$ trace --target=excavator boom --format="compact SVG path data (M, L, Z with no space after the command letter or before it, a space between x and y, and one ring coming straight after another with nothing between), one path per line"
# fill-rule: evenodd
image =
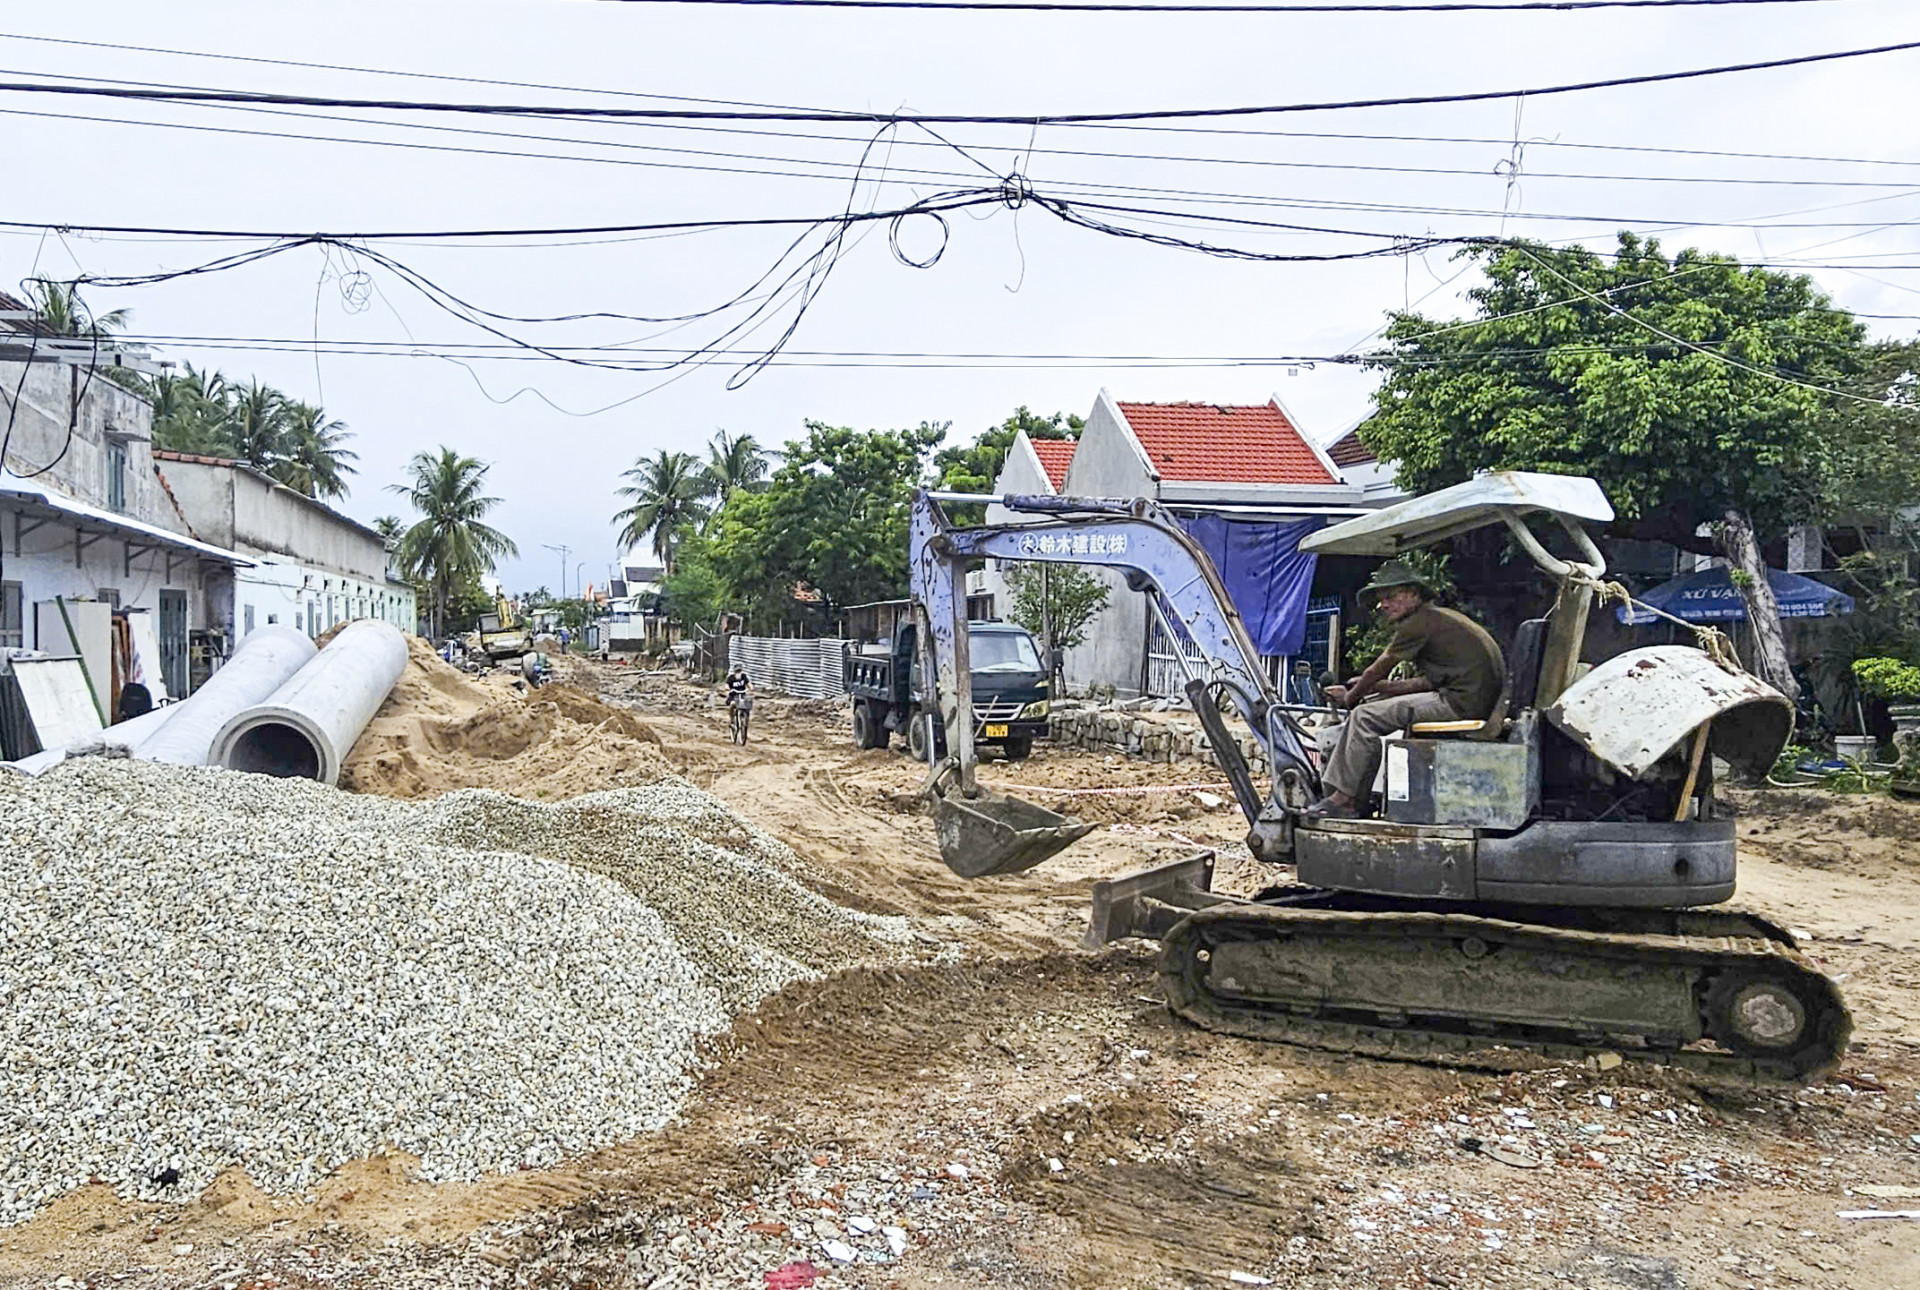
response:
M928 674L935 676L949 755L931 777L942 857L955 872L972 877L1020 872L1046 860L1090 829L1039 806L987 792L977 784L965 590L966 564L982 558L1101 566L1123 571L1131 588L1144 594L1170 636L1192 642L1205 663L1193 669L1185 688L1208 729L1250 824L1249 846L1262 858L1276 863L1288 857L1291 835L1288 795L1297 809L1318 786L1318 770L1308 755L1305 736L1282 709L1244 625L1209 558L1190 536L1151 502L1042 496L985 497L925 492L916 493L911 515L910 573ZM1259 797L1232 741L1225 738L1217 696L1222 694L1263 745L1276 772L1265 801ZM950 524L940 503L990 501L1039 518L1015 525L959 527Z

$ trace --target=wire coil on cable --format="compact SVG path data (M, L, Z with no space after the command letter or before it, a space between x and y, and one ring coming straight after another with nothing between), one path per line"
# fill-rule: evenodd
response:
M950 241L950 228L945 218L937 212L929 210L903 212L894 216L889 223L889 247L894 258L907 267L918 269L930 269L942 259ZM925 258L916 258L906 252L899 241L904 220L913 215L924 216L933 220L941 231L939 245Z

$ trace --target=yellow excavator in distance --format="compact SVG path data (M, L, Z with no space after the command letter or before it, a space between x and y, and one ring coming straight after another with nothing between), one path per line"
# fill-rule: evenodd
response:
M512 605L504 595L498 595L494 613L481 614L479 633L480 650L490 663L497 665L503 662L520 658L532 652L534 647L530 627L514 611Z

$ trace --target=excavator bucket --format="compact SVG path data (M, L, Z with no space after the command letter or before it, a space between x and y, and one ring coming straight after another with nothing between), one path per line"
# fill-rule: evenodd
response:
M935 829L943 861L957 874L968 879L1022 872L1039 865L1096 827L1024 801L979 788L976 797L966 797L955 787L934 798Z

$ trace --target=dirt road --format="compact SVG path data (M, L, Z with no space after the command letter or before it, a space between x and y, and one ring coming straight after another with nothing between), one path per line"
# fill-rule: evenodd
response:
M1210 1036L1173 1021L1159 1003L1144 950L1079 951L1091 880L1207 845L1221 848L1226 883L1258 882L1230 805L1208 806L1192 791L1081 795L1082 788L1204 785L1214 777L1197 765L1159 766L1043 748L1026 764L991 763L982 778L1105 825L1047 866L1016 879L964 883L938 862L928 822L907 805L918 769L895 751L858 752L831 706L763 699L748 746L728 743L724 709L672 678L584 666L574 681L636 708L682 773L800 851L842 903L911 917L929 941L924 967L847 974L785 991L734 1027L681 1121L669 1130L548 1171L438 1188L413 1180L400 1156L346 1167L305 1198L273 1202L236 1177L197 1203L168 1210L127 1206L91 1187L0 1239L0 1281L23 1285L129 1270L136 1285L443 1284L625 1286L806 1285L863 1287L1486 1286L1881 1288L1920 1285L1920 1221L1840 1218L1841 1211L1920 1209L1920 1123L1920 812L1898 805L1776 794L1744 800L1743 899L1811 934L1812 953L1842 980L1856 1014L1856 1046L1837 1078L1815 1089L1713 1092L1656 1070L1553 1065L1503 1076L1349 1059Z

